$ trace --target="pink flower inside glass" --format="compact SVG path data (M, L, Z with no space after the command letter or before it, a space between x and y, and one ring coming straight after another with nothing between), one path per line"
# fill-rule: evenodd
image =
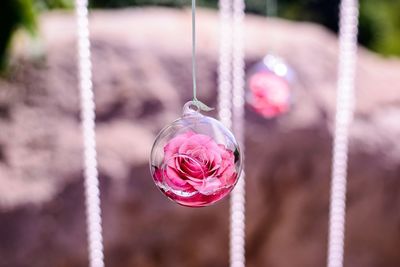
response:
M250 91L249 93L248 102L253 109L254 110L261 115L267 118L275 117L279 115L288 111L290 107L291 93L289 85L287 81L282 77L270 72L266 72L262 71L256 73L251 76L248 83Z
M160 166L152 166L153 177L156 184L165 195L181 205L195 207L207 206L221 199L231 191L236 183L239 175L237 165L240 160L238 149L232 150L224 144L219 144L210 136L190 131L180 133L169 140L163 147L163 158Z

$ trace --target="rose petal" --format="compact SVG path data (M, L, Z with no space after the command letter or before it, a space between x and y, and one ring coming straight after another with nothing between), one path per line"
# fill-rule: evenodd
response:
M166 170L164 173L163 180L167 185L173 189L177 190L181 190L183 191L191 188L191 187L185 180L181 179L175 170L169 167L168 166Z
M204 195L210 195L216 192L220 189L221 189L221 182L218 178L214 177L209 177L211 178L204 179L202 184L195 183L189 180L188 181L197 191Z
M164 147L165 153L166 170L164 173L163 181L171 188L175 190L187 190L191 191L195 190L204 195L210 195L221 189L231 187L236 180L235 165L234 163L235 159L234 153L221 144L217 144L212 138L206 135L189 132L175 137Z
M171 139L164 147L164 153L165 161L167 161L176 154L183 143L189 138L194 135L195 135L195 133L191 131L188 131L188 132L181 134L178 135Z

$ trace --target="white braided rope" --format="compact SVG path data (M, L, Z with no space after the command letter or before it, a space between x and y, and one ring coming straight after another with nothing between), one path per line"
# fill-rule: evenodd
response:
M219 45L219 58L218 81L218 113L220 121L229 129L232 127L232 105L231 103L232 99L232 94L231 92L232 84L231 80L232 70L232 11L231 13L232 7L231 0L219 0L219 21L220 25L219 38L220 36Z
M243 158L245 153L244 140L244 107L245 89L244 38L244 11L245 5L244 0L233 0L233 36L232 41L233 45L232 52L232 68L233 93L232 97L233 109L233 131L241 147L241 154ZM245 259L245 172L243 168L241 176L231 195L231 222L230 245L230 267L245 267L246 262Z
M339 55L338 76L336 108L336 123L334 136L332 170L331 193L329 231L329 235L327 267L343 267L345 230L346 196L347 172L348 150L348 135L351 122L353 118L354 100L355 74L357 50L358 10L359 6L357 0L342 0L340 10Z
M85 187L87 230L88 238L89 262L91 267L104 267L103 243L102 238L101 213L100 204L100 193L97 166L96 151L95 126L95 109L94 96L92 82L92 68L90 54L89 25L88 24L88 4L87 0L75 0L75 8L77 20L78 42L78 56L81 102L81 108L82 126L84 149L84 175L85 179L84 186Z

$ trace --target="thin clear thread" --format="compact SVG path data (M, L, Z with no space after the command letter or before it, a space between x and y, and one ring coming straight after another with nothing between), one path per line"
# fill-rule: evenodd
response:
M88 10L88 4L87 0L75 0L75 7L77 22L78 46L78 62L80 83L79 84L81 99L81 115L82 119L81 124L83 136L84 152L84 180L85 195L87 236L88 242L89 261L90 267L104 267L104 255L103 250L102 225L100 202L100 194L97 165L97 159L95 131L95 107L92 80L92 67L90 55L90 48Z
M196 75L197 71L196 52L196 0L192 0L192 69L193 89L193 101L195 102L199 101L197 99L197 88Z
M266 16L269 17L273 17L277 16L278 6L277 0L266 0Z
M355 73L357 53L357 43L358 21L359 5L357 0L342 0L340 8L339 43L339 53L338 76L336 110L335 128L333 145L330 210L328 252L327 267L343 267L344 257L345 226L346 204L346 194L347 176L348 154L349 128L353 118L354 106Z

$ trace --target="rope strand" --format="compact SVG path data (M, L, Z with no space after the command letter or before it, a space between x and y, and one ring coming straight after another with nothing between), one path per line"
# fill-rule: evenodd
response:
M231 79L232 69L232 4L231 0L219 0L219 21L220 25L219 36L219 55L218 78L218 113L220 121L224 124L225 127L231 129L232 125L232 92L231 94L232 83Z
M97 159L95 132L95 108L92 78L92 67L90 55L90 49L88 11L88 4L87 0L75 0L75 8L77 21L78 41L78 59L80 84L82 126L84 150L84 176L85 180L84 185L85 191L86 217L88 241L89 261L90 267L104 267L104 262L103 247L101 210L100 205L100 194L97 165Z
M244 47L244 13L245 5L244 0L233 0L233 30L232 41L233 45L232 54L232 71L233 93L232 97L233 109L233 131L241 147L241 154L243 158L245 153L244 140L244 102L245 93L244 89L245 85L245 78ZM245 267L246 263L245 256L245 170L244 168L235 188L233 190L231 196L231 222L230 245L230 267Z
M354 100L355 74L357 50L358 12L359 6L357 0L342 0L340 8L339 56L337 94L336 107L336 123L334 136L333 149L330 212L328 254L327 267L343 267L345 230L346 196L347 172L348 154L349 128L353 118Z

